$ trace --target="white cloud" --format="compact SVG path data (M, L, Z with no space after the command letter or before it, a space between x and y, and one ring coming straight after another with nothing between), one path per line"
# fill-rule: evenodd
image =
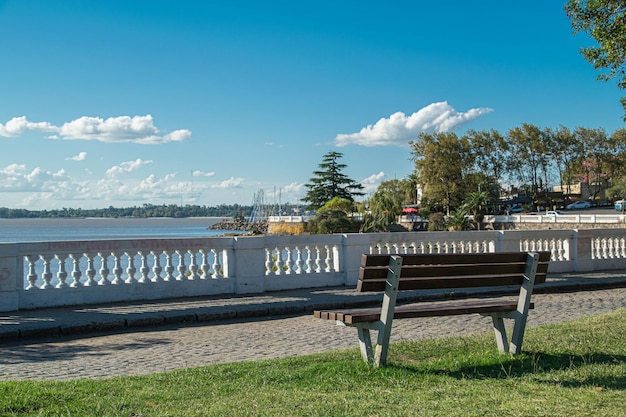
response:
M114 166L107 170L105 174L108 177L115 177L120 174L129 173L136 170L145 165L150 164L154 161L150 160L144 161L141 159L137 159L133 161L122 162L119 166Z
M227 180L225 180L217 184L212 185L211 188L218 188L222 189L233 188L239 188L243 185L244 179L239 177L238 178L232 177Z
M195 177L210 177L215 175L215 172L205 172L198 170L194 170L192 174Z
M284 188L287 193L297 194L301 194L305 186L303 183L298 183L294 182L290 184L289 184Z
M65 198L69 196L71 200L77 194L83 196L87 187L86 183L72 179L63 168L55 172L44 170L38 166L29 172L25 165L12 164L0 170L0 191L7 192L31 192L40 193L45 192L50 193L56 198Z
M56 132L58 128L47 122L29 122L24 115L20 117L15 117L10 120L4 125L0 123L0 136L9 137L17 136L29 130L35 131L52 132Z
M72 157L65 158L67 159L65 160L76 161L82 161L86 159L87 155L87 153L85 152L80 152L79 154Z
M0 136L10 137L19 135L27 131L37 131L54 133L48 138L66 140L95 140L104 142L115 143L127 142L141 144L158 144L187 140L191 135L191 131L186 129L176 130L165 135L155 126L151 115L129 117L127 116L111 117L107 119L84 116L66 123L59 127L47 122L29 122L25 116L13 118L4 125L0 123Z
M8 176L17 175L21 174L22 172L26 170L26 165L24 164L11 164L1 170L0 169L0 174Z
M381 119L373 125L369 125L363 128L359 132L350 134L337 134L335 141L336 146L346 146L352 144L371 147L376 146L407 146L409 141L417 138L419 132L446 132L492 111L490 108L474 108L462 113L458 112L445 101L431 104L408 116L401 112L397 112L386 118Z
M362 191L366 194L370 194L375 192L380 184L385 178L385 174L382 170L378 173L370 176L366 178L361 181L361 185L364 187Z
M175 172L159 177L153 173L143 178L135 178L133 174L118 176L122 173L128 174L152 162L138 159L123 163L106 171L105 175L97 180L85 180L73 178L63 169L55 171L48 171L40 167L29 169L25 164L12 164L0 169L0 192L14 201L21 201L16 205L34 209L66 207L68 201L79 201L78 206L91 205L95 207L113 204L118 205L139 204L143 202L170 201L180 202L182 196L187 203L197 202L207 185L194 184L192 189L189 182L177 181Z

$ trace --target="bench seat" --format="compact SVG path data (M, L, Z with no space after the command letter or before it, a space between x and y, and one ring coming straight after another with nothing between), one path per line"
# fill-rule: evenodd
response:
M431 302L396 306L394 312L394 319L399 319L423 317L429 317L472 314L475 313L482 314L500 312L504 313L516 311L518 304L518 299L504 299L466 300L455 302L441 301L443 302ZM348 324L353 324L367 322L380 321L381 311L380 307L373 308L364 308L333 310L319 310L314 312L314 317L317 318L338 321ZM534 302L529 305L530 309L534 308Z

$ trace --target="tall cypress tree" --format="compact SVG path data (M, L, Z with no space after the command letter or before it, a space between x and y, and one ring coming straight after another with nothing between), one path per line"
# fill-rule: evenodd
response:
M365 194L360 191L364 187L341 172L347 165L337 162L344 155L339 152L330 151L323 156L323 161L318 165L319 169L313 172L314 177L310 178L310 183L305 184L308 190L302 201L310 203L309 208L316 210L335 197L338 197L353 201L355 196L361 196Z

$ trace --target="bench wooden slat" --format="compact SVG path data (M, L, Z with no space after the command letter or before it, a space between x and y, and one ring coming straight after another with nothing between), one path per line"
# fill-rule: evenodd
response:
M505 299L491 299L487 300L465 300L458 302L433 302L414 304L396 306L394 314L394 319L456 315L460 315L478 313L511 312L516 310L517 306L517 300ZM357 309L329 310L314 311L314 317L324 319L342 322L346 324L352 324L370 322L380 320L381 308L355 308ZM534 303L531 303L530 308L534 308Z
M469 264L480 263L506 263L513 262L526 263L526 252L500 252L498 253L477 253L455 254L402 254L403 262L403 267L407 265L424 264L461 264L465 263ZM387 254L383 255L364 255L362 257L362 266L388 266L391 255Z
M465 264L452 264L438 265L434 264L416 265L403 265L401 272L401 278L420 277L439 277L463 275L486 275L495 273L504 275L515 274L523 274L526 263L509 263L471 264L463 263ZM386 278L387 267L364 267L360 269L360 274L359 279L364 280Z
M406 278L401 280L399 284L399 290L418 290L441 289L452 289L484 287L494 287L516 285L520 285L523 279L521 275L499 276L458 276L430 278ZM386 280L382 279L375 280L359 281L357 284L357 291L362 292L379 292L385 290Z
M402 278L399 285L399 290L416 290L439 289L447 289L475 287L492 287L518 285L522 282L524 276L520 275L480 276L462 276L440 277L416 278ZM374 279L358 280L356 290L359 292L379 292L384 290L386 279L384 278ZM545 282L546 273L537 276L536 283L540 283Z

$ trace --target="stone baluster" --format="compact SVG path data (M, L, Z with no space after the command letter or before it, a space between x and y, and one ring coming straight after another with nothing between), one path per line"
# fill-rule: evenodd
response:
M69 287L76 288L81 286L80 281L82 274L80 267L80 259L82 258L82 254L73 254L75 253L69 255L72 260L72 272L71 274L73 280Z
M419 252L420 254L424 254L428 253L428 248L427 243L423 242L425 241L420 241L419 246Z
M141 266L139 270L140 274L141 272L141 277L138 282L141 283L146 283L150 282L149 273L150 273L150 269L148 265L148 254L142 251L139 251L138 254L140 255L141 259Z
M274 264L272 258L272 251L266 248L265 251L266 258L265 263L265 275L269 275L273 272L273 268Z
M164 252L166 259L166 263L165 268L166 276L163 281L174 281L175 279L174 275L173 274L175 270L175 268L172 262L172 253L169 251L164 251Z
M417 247L416 246L416 242L414 241L412 241L407 243L408 245L406 249L407 249L407 254L415 254L416 252Z
M41 289L46 289L53 288L53 285L51 283L52 278L51 267L50 265L51 259L50 255L42 255L40 256L43 261L43 266L44 268L42 274L43 286L42 284Z
M189 280L195 280L199 279L199 277L197 273L199 268L197 264L196 254L192 250L188 250L189 256L190 254L189 276Z
M111 256L112 255L114 259L114 266L112 271L115 278L113 279L112 284L116 285L123 284L124 282L122 278L122 275L124 271L121 265L121 255L117 253L113 252L112 252Z
M68 274L66 270L65 261L65 257L61 256L63 255L56 254L55 256L57 260L58 266L57 278L58 282L56 286L56 288L66 288L70 286L66 283L66 281Z
M102 261L100 270L99 270L101 278L99 282L99 285L109 285L110 283L108 277L110 273L110 271L108 267L108 254L99 253L98 255L100 256Z
M308 244L305 248L307 253L306 268L306 272L311 273L314 271L314 263L312 251L310 246Z
M296 253L296 259L295 263L296 267L296 273L299 274L303 273L304 263L304 261L302 255L302 251L300 247L296 245L295 249Z
M275 275L281 275L284 273L283 268L284 263L283 262L281 250L280 251L279 247L275 247L274 252L276 253L275 270Z
M326 255L325 262L325 272L332 272L333 269L332 254L330 247L327 245L324 246Z
M86 272L87 280L84 285L85 286L92 286L97 284L95 280L96 270L94 264L94 255L90 253L84 253L87 258L87 268L85 272Z
M286 252L287 254L287 258L284 265L285 267L285 274L292 274L293 272L293 265L294 263L292 257L292 251L289 247L285 247Z
M213 274L213 278L219 278L224 276L223 274L222 265L220 259L220 255L215 249L211 249L211 252L213 256L214 261L212 267L214 272Z
M160 259L161 253L160 253L154 251L150 252L152 253L154 260L154 264L152 269L154 276L152 281L155 282L160 282L164 281L163 276L162 278L161 274L163 271L163 269L160 263Z
M125 252L125 254L128 260L128 265L126 270L127 276L126 283L129 284L133 284L137 283L137 279L135 277L137 270L135 266L135 258L134 253Z
M522 252L526 252L526 248L525 241L526 240L520 239L519 244L519 251Z
M211 277L211 266L209 263L209 255L205 249L200 249L200 250L202 262L200 266L200 270L202 271L202 279L207 279Z
M550 250L549 250L551 258L554 257L554 259L556 259L560 261L562 260L562 254L561 247L562 241L559 239L550 239L549 243L550 247Z
M185 262L185 251L175 250L178 255L179 260L178 269L178 273L179 273L176 279L179 280L186 280L187 278L187 268Z
M315 272L319 273L323 271L323 263L322 254L319 246L316 245L315 248L316 253L315 266Z
M28 285L26 289L28 290L33 289L37 289L36 285L38 278L36 271L36 263L39 257L35 255L26 255L25 258L29 264L28 267L29 272L27 276Z

